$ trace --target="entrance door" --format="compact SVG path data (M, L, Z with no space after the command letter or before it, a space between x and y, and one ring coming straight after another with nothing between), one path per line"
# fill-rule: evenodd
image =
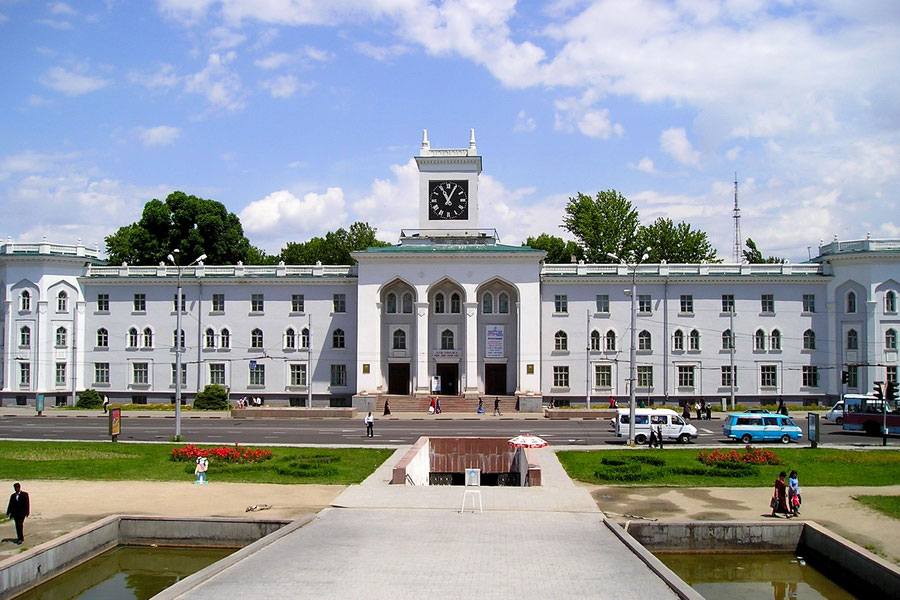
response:
M507 395L506 378L506 364L495 364L485 363L485 395Z
M410 383L410 363L390 363L388 366L388 394L401 395L409 395Z
M436 366L436 375L441 378L441 395L450 395L454 396L459 394L459 388L458 384L459 374L459 366L455 363L438 363Z

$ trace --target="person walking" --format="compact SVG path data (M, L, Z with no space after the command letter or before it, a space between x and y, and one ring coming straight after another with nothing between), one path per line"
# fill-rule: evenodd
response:
M370 410L364 420L366 427L366 437L374 437L374 418Z
M386 398L384 405L383 417L384 416L391 415L391 411L389 406L389 402Z
M789 518L793 515L788 507L787 492L787 486L785 482L786 472L781 471L778 476L775 482L773 496L770 502L772 510L771 516L776 517L778 513L783 513Z
M479 398L478 405L476 411L477 414L484 414L483 401L483 399Z
M495 416L499 415L502 416L502 413L500 409L500 399L499 397L495 397L494 404L494 408L493 415Z
M17 482L13 484L14 492L10 497L6 513L7 517L13 520L15 524L16 534L17 537L15 543L21 545L24 540L24 532L23 527L24 521L30 514L30 501L28 493L21 490L21 484Z
M702 420L702 409L703 411L702 399L695 402L695 407L697 421Z
M689 401L685 400L683 406L682 414L682 418L688 422L691 418L691 414Z
M661 425L657 425L657 431L658 445L660 450L664 449L663 448L663 436L661 428Z
M106 414L108 413L109 400L107 395L104 395L103 398L102 406L103 410L103 413Z
M658 438L656 430L652 425L650 428L650 434L648 444L649 448L655 448L658 444Z
M798 474L796 470L792 470L788 478L787 486L789 506L794 517L795 516L799 516L799 508L801 501L799 487Z

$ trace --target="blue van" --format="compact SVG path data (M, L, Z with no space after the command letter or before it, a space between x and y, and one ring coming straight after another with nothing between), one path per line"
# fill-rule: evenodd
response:
M753 441L780 441L785 444L798 440L803 436L801 428L794 423L790 417L777 414L740 413L727 415L724 421L723 430L727 437L749 444Z

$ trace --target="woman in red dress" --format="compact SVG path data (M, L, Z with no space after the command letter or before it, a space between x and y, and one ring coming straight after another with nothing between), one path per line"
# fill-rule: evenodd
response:
M775 517L777 513L781 513L786 514L789 519L793 512L789 510L787 498L787 487L785 482L786 472L782 471L779 474L774 484L774 494L771 502L772 508L772 512L771 516Z

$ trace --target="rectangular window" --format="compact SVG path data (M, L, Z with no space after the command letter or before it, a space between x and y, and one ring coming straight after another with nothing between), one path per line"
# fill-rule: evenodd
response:
M569 366L553 366L553 387L558 388L569 388Z
M29 386L31 379L31 370L29 362L19 362L19 382L21 386Z
M225 372L225 363L209 363L209 378L210 384L224 386L226 385Z
M220 313L225 311L225 294L221 293L217 293L212 295L212 311L215 312L220 312Z
M774 294L761 294L761 313L773 314L775 311Z
M594 372L594 387L600 389L610 389L612 386L612 365L595 365Z
M557 294L555 297L555 301L554 305L555 313L562 314L567 314L568 310L568 304L567 295L561 294Z
M694 382L695 368L691 366L678 365L678 387L694 387L695 383Z
M609 299L609 295L605 294L597 294L596 297L596 312L605 313L610 313Z
M893 383L898 383L898 366L886 366L886 382Z
M145 385L149 383L149 364L146 362L134 362L132 365L132 380L133 384L141 385Z
M638 294L638 312L643 313L651 313L651 295L647 294Z
M94 363L94 384L110 384L110 367L109 363Z
M264 294L251 294L251 312L260 313L264 312Z
M737 386L736 377L733 378L732 366L721 366L721 387L732 387L732 380L734 381L734 385ZM735 368L734 375L736 375L736 366Z
M300 313L304 312L304 294L292 294L291 301L291 312Z
M803 294L802 301L802 311L806 313L815 313L815 294Z
M179 311L179 306L178 293L173 294L173 311ZM181 294L180 305L180 309L183 313L185 310L185 295L183 290Z
M346 295L342 293L333 294L333 313L346 313Z
M692 295L682 294L680 297L680 313L694 313L693 297Z
M347 385L347 374L346 365L342 364L332 364L330 367L330 386L343 387Z
M723 313L731 313L735 312L735 298L733 294L724 294L721 296L722 310Z
M55 382L56 386L64 386L66 383L67 363L55 363Z
M306 364L290 364L290 386L305 386L307 381L306 370Z
M807 387L819 387L817 366L802 366L802 386Z
M187 385L187 364L181 364L181 383L182 387ZM175 377L176 371L176 364L172 362L171 367L171 385L176 385L176 381Z
M637 366L637 387L649 388L653 386L653 366Z
M265 365L257 363L255 365L251 365L249 371L249 385L254 386L265 386Z
M133 295L133 312L146 312L146 295L142 293L138 293Z
M849 388L858 388L858 365L848 365L847 368L848 379L847 386Z
M777 369L776 365L760 365L760 383L761 387L777 387Z
M109 312L109 293L101 293L97 295L97 312Z

